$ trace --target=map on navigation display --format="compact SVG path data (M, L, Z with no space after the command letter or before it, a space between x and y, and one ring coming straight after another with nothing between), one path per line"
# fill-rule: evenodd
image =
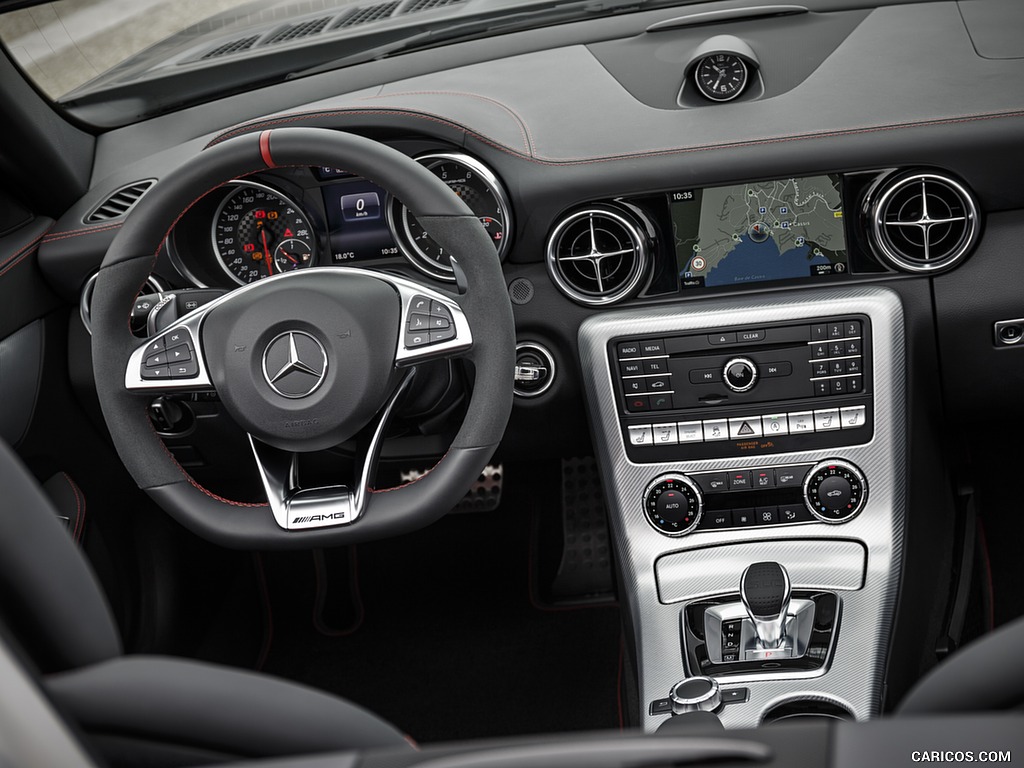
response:
M673 192L669 197L680 282L684 288L724 286L742 283L813 277L846 273L848 269L841 191L840 175L823 175Z

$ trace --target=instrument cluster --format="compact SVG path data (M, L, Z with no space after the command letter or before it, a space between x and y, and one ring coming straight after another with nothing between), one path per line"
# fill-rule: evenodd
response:
M177 269L198 287L233 287L285 272L313 266L349 265L404 258L423 273L438 280L454 281L450 254L434 241L402 202L373 182L334 167L279 169L229 182L203 198L185 215L168 238L168 252ZM507 253L513 229L511 205L503 185L491 169L471 156L452 152L429 152L415 158L450 187L480 219L501 258Z

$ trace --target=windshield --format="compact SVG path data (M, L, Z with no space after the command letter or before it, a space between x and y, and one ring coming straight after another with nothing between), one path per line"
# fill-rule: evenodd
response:
M99 126L113 126L288 79L452 42L520 31L655 6L685 4L694 0L61 0L0 14L0 41L39 90L84 121Z
M0 38L14 59L43 93L53 100L57 100L155 44L197 23L244 5L251 5L253 0L62 0L0 14Z

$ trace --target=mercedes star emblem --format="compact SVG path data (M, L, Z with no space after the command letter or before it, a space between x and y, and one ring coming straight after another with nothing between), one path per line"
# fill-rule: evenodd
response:
M274 391L284 397L291 399L299 399L310 395L320 387L326 375L328 362L326 352L322 344L314 336L302 331L288 331L277 336L267 346L263 355L262 367L265 380Z

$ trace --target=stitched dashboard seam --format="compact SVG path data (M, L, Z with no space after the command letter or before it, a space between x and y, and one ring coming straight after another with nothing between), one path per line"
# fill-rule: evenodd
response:
M74 495L76 503L76 517L74 530L72 532L72 536L75 541L80 541L84 532L86 509L84 494L80 490L77 485L66 472L61 472L62 475L70 487Z
M458 123L425 112L395 108L370 110L344 109L301 113L245 124L215 137L207 146L212 146L230 138L263 128L290 124L304 120L328 117L372 115L378 116L387 115L416 118L439 123L463 132L496 149L536 164L555 167L594 164L622 160L651 158L686 154L701 151L762 146L797 141L834 138L879 132L960 124L988 120L1024 117L1024 110L990 113L979 113L947 118L878 125L802 134L795 134L732 142L699 144L634 153L627 153L557 160L526 155Z
M45 236L46 231L35 238L18 250L4 261L0 263L0 275L1 277L36 250L38 246Z
M91 227L85 227L74 230L67 230L50 234L45 237L43 242L48 243L96 233L103 233L117 230L123 226L123 222L118 223Z

